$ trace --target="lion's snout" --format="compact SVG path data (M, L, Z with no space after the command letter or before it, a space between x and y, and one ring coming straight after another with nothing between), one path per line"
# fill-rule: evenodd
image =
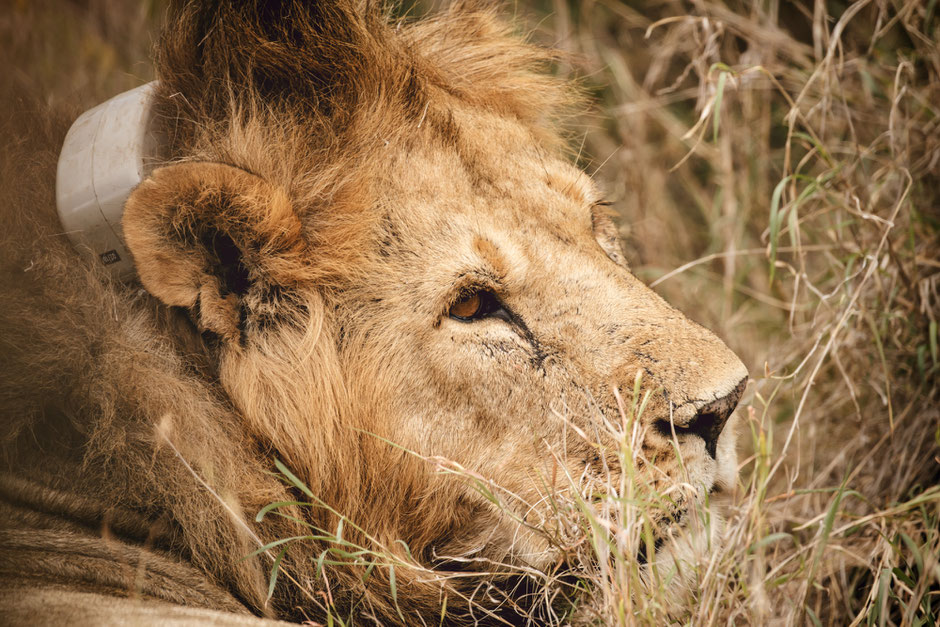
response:
M717 459L717 445L718 439L738 403L747 383L747 377L743 377L731 392L715 400L702 405L688 423L684 425L676 425L668 420L662 419L656 421L654 426L663 436L672 437L673 431L678 435L692 435L701 438L705 443L705 449L712 459Z

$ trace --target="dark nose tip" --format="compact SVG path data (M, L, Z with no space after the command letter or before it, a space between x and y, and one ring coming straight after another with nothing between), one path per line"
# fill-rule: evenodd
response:
M727 422L737 405L746 385L747 378L741 380L731 392L725 396L709 403L700 408L697 413L684 430L689 433L697 435L704 440L706 451L715 460L718 439Z
M745 376L730 393L701 407L693 418L685 426L673 425L667 420L658 421L657 427L664 436L671 437L673 429L677 435L694 435L700 437L705 443L706 450L712 458L716 460L718 439L727 422L737 405L746 385L747 379Z

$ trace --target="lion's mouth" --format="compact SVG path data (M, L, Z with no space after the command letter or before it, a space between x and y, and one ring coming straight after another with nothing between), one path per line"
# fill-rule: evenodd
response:
M657 520L652 521L652 528L641 536L636 554L637 563L641 566L645 565L659 554L660 549L684 527L683 523L687 515L687 510L683 508L674 511L667 515L661 517Z
M651 537L647 538L641 538L636 554L637 563L641 566L646 565L650 560L650 549L652 549L652 557L656 557L664 546L671 540L676 540L682 533L689 533L688 517L693 516L692 508L703 507L707 501L710 508L718 505L711 497L717 497L726 491L720 483L716 483L706 491L707 500L697 504L688 504L660 517L658 521L654 521Z
M643 542L640 546L637 552L636 557L637 563L641 566L648 564L648 555L649 543ZM652 543L653 555L656 555L665 543L665 538L662 536L656 536Z

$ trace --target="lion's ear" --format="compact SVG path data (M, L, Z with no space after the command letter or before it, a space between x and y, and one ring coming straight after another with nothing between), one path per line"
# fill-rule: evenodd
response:
M259 177L238 168L218 163L193 162L166 166L158 169L134 190L124 206L123 227L126 244L133 258L142 284L148 291L167 305L190 308L195 323L229 341L239 342L248 304L275 289L295 287L310 278L310 254L302 233L301 223L285 193Z

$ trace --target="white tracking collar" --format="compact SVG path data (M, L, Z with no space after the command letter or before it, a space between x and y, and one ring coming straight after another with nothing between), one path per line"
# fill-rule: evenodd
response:
M124 245L121 222L125 202L134 188L148 175L153 166L159 145L151 126L151 107L157 82L152 82L116 96L84 113L73 123L66 136L58 161L56 184L56 204L61 223L73 244L90 247L117 279L128 280L136 274L132 261Z

